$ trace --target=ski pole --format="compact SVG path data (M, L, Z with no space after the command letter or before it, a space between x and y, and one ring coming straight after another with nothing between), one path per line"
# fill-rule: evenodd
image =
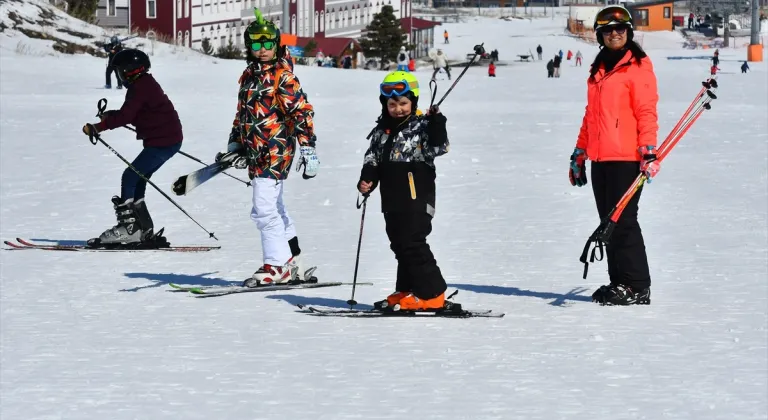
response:
M446 92L438 102L435 106L439 107L449 94L454 88L463 76L474 62L477 56L483 52L483 47L484 43L479 44L474 47L475 54L470 61L464 68L463 70ZM430 104L430 108L432 107Z
M150 180L139 171L128 161L107 143L105 142L97 132L95 126L92 124L86 124L89 128L89 139L92 144L95 145L100 142L116 155L132 170L143 180L152 186L191 220L209 235L210 238L218 239L213 232L210 232L206 229L192 217L177 203Z
M584 264L583 279L587 278L589 262L600 261L604 258L603 247L608 244L611 235L616 226L621 215L629 202L645 183L648 178L645 173L640 173L619 201L588 239L579 260ZM703 88L659 147L657 159L660 163L665 158L705 110L711 109L710 102L718 97L709 89L717 89L717 82L713 78L703 82ZM590 246L595 244L588 262L587 258ZM599 250L599 257L596 255Z
M106 98L103 98L98 101L97 107L98 111L96 117L101 118L106 109L108 103ZM191 155L180 150L178 153L205 166L210 166L198 158ZM242 183L249 187L252 185L251 182L245 181L226 172L223 172L225 175ZM124 125L122 127L130 130L136 132L135 128L129 125Z
M360 256L362 238L364 225L364 221L367 204L368 194L364 194L362 203L361 204L358 197L356 205L358 209L362 208L362 212L357 250L355 266L353 279L353 283L351 299L347 301L351 308L356 305L357 305L357 301L354 300L355 291L357 282L357 278Z

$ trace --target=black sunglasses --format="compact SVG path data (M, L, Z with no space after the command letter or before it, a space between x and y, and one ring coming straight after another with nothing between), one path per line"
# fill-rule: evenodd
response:
M610 26L606 26L600 29L600 32L605 35L607 35L614 31L618 34L621 35L625 33L629 27L625 26L616 25L612 25Z

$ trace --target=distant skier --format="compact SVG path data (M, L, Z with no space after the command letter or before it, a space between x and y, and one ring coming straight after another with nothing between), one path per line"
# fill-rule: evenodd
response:
M554 66L554 61L552 58L547 64L546 66L547 70L547 77L550 78L554 78L555 67Z
M561 62L564 57L564 52L561 50L560 49L557 55L559 56Z
M409 62L409 54L406 50L405 46L401 46L400 50L397 57L397 71L402 71L409 72L408 66Z
M538 56L538 60L540 61L542 60L542 56L543 50L541 45L538 45L536 49Z
M715 65L712 65L710 69L711 75L711 76L715 76L720 69Z
M123 50L121 42L117 36L112 36L109 43L105 44L104 48L108 55L108 60L106 70L106 79L105 88L111 89L111 74L115 71L117 82L117 89L122 89L122 82L117 75L116 70L112 62L115 55Z
M488 68L488 73L489 77L496 77L496 67L494 63L492 62L490 62Z
M572 59L573 55L572 51L570 50L569 49L566 56L566 60L569 61Z
M433 63L434 70L431 79L435 80L436 76L441 69L445 70L446 74L447 74L448 80L451 80L450 70L447 62L447 58L441 49L437 49L437 54Z
M246 57L247 65L239 80L238 104L226 151L216 155L216 161L230 161L235 168L249 168L249 175L252 180L252 209L250 215L260 232L263 264L242 286L256 287L263 283L284 283L295 279L307 281L293 219L287 214L283 199L284 185L294 158L296 143L301 147L297 170L303 169L303 179L310 179L317 175L320 164L315 151L314 112L293 70L293 63L285 46L281 46L280 30L270 21L265 20L260 10L254 9L256 19L249 24L242 36L248 53Z
M449 34L447 30L444 30L443 36L444 38L444 42L445 44L449 44Z
M581 52L579 51L581 50L577 50L577 52L575 56L575 65L578 66L582 66L582 61L583 57Z
M718 66L719 64L719 49L716 49L713 55L712 60L713 66Z
M749 67L747 61L744 61L741 67L741 72L744 73L748 73L746 72L751 69Z
M134 125L136 130L136 138L143 141L144 148L131 164L148 179L181 149L183 137L181 122L172 102L152 75L147 72L151 66L149 58L144 52L134 49L125 49L116 54L112 62L118 77L127 88L125 100L120 110L109 110L104 113L99 123L94 125L86 124L82 131L87 135L92 135L91 126L95 129L96 133L121 127L128 124ZM125 244L133 246L143 243L148 247L167 246L165 239L155 237L153 230L154 226L145 202L146 181L142 180L131 168L126 168L122 175L120 196L113 196L112 200L117 218L117 225L105 231L97 238L89 240L89 245L94 246L104 245L115 246Z
M554 58L553 62L554 68L554 77L559 79L560 75L560 70L562 59L562 57L558 55L557 54Z
M644 173L649 180L659 172L659 163L656 159L656 150L658 130L658 88L652 63L640 46L633 41L633 21L630 12L622 6L608 6L597 13L594 27L601 49L592 65L587 83L587 106L576 144L570 159L569 178L572 185L582 187L587 184L586 159L591 160L592 188L600 219L604 221L640 173ZM616 224L607 246L607 261L610 284L600 287L592 296L593 301L603 304L618 305L649 304L651 280L643 236L637 218L641 187L628 203Z
M366 152L357 189L366 197L380 184L382 210L391 247L398 262L395 292L382 301L376 303L374 307L406 310L432 310L444 307L447 286L426 239L432 229L432 222L435 212L435 158L448 152L449 144L446 129L446 119L436 107L429 110L426 116L419 115L417 109L420 90L418 81L413 73L393 72L386 76L380 86L379 100L383 111L370 135L370 147Z

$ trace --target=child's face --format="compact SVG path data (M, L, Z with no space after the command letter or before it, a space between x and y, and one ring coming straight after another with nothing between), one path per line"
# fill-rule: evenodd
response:
M411 101L407 98L403 96L395 96L397 97L392 97L387 100L387 109L391 117L396 118L400 118L405 117L411 114L412 110L412 106Z
M253 57L262 62L267 62L271 61L275 58L276 52L276 48L267 49L263 46L258 50L250 50Z

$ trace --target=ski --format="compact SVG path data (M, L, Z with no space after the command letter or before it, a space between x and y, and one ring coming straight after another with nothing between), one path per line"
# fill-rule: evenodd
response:
M242 286L243 281L238 282L231 282L228 284L222 285L200 286L183 286L173 283L169 283L169 286L174 290L169 290L172 292L184 292L212 290L224 288L237 287ZM318 281L317 277L312 276L317 269L318 268L315 266L305 270L304 278L309 278L310 280L303 281L299 280L281 284L285 285L293 285L311 283L317 283Z
M21 238L16 238L17 244L8 240L2 242L8 246L7 250L40 250L57 251L90 252L137 252L156 251L179 252L205 252L222 248L219 246L172 246L160 248L123 248L89 247L86 243L80 244L37 244Z
M279 291L283 291L299 289L307 289L340 286L345 283L339 282L319 282L315 283L303 282L304 283L264 285L255 287L233 286L224 286L202 289L198 288L194 288L187 290L198 298L204 298L222 296L233 294L244 293Z
M231 162L227 161L228 162L217 162L178 178L173 184L172 188L174 193L179 196L187 194L200 185L206 182L212 178L230 168Z
M502 318L506 313L495 313L491 310L465 310L458 304L449 304L446 308L438 310L418 311L397 311L373 309L363 309L359 310L353 309L327 308L322 308L298 304L297 306L308 313L317 316L354 317L430 317L453 318Z

